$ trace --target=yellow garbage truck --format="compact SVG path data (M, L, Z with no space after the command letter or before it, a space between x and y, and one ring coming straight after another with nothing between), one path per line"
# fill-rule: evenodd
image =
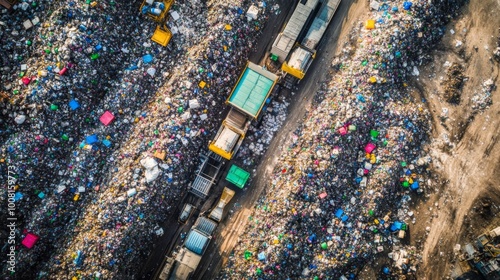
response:
M158 24L151 38L151 40L163 46L167 46L170 41L172 37L172 33L166 25L166 21L168 12L173 4L174 0L164 0L160 1L148 0L144 0L140 8L140 12L144 15L150 18Z

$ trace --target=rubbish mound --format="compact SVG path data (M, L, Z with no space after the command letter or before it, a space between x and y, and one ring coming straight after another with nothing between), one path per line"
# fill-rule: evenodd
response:
M447 78L443 81L444 93L444 97L448 103L459 105L461 100L460 101L461 94L465 79L466 78L463 73L464 69L463 65L459 64L455 62L447 69Z

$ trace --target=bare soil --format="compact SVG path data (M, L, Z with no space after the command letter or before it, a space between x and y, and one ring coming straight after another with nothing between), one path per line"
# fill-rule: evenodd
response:
M432 62L421 68L420 75L412 83L424 97L432 116L433 128L431 142L427 147L432 157L432 171L436 176L431 181L434 191L414 205L417 221L413 228L411 243L422 248L422 261L417 279L447 279L459 264L452 248L457 244L464 244L470 242L478 235L499 225L500 187L496 179L500 173L500 145L497 140L500 133L500 93L495 87L492 93L492 105L483 111L474 110L472 99L475 94L482 91L483 83L490 78L497 85L499 73L499 63L492 60L493 52L497 47L500 23L500 0L485 0L483 1L470 1L463 9L462 15L447 26L446 33L440 45L436 47L432 54ZM460 65L464 68L457 74L463 76L463 83L454 89L460 100L454 103L448 102L445 94L449 85L446 80L449 65Z

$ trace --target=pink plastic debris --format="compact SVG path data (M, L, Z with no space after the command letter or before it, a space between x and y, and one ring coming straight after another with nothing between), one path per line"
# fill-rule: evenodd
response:
M370 154L376 147L376 145L372 143L368 143L365 147L365 152Z
M64 75L66 73L67 69L65 66L64 68L59 71L59 75Z
M100 121L106 126L110 124L114 119L114 115L111 112L107 111L100 117Z
M347 131L345 127L340 127L342 128L339 128L338 132L339 130L339 132L342 136L347 134Z
M39 238L40 237L32 233L28 233L24 239L22 241L22 245L23 245L29 249L31 249L35 244L38 240Z

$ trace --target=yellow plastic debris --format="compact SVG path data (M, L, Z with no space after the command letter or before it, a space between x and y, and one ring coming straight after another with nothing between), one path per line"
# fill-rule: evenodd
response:
M199 83L199 87L203 89L206 85L206 82L202 81Z
M375 29L375 20L371 19L369 20L367 20L365 26L366 29L370 30Z
M228 24L225 25L225 30L229 31L232 30L232 26Z
M369 78L368 81L370 83L376 83L377 81L376 77L373 76Z
M79 194L76 194L73 199L74 201L78 201L79 199Z
M166 156L166 152L159 150L158 150L154 153L154 157L158 158L159 159L164 160Z

